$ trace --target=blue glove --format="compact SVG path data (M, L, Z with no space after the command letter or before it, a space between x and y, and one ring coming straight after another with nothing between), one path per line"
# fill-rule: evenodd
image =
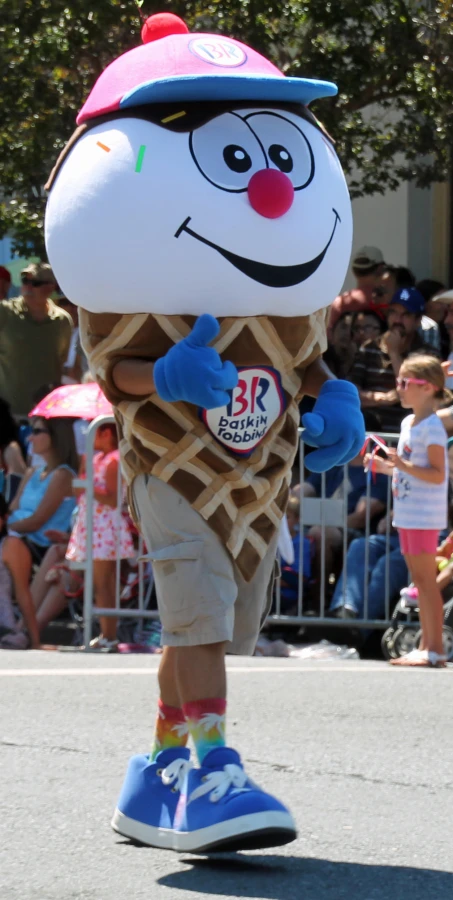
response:
M346 464L358 454L362 448L365 440L365 427L357 388L352 383L342 380L324 382L312 412L302 415L302 425L304 429L302 437L305 444L319 448L317 451L309 453L305 460L305 465L310 471L317 472L326 471L334 466Z
M183 401L192 403L205 409L210 409L228 405L231 398L228 392L238 385L238 371L230 360L223 363L217 351L207 346L219 333L220 328L216 319L211 314L204 314L197 319L191 333L172 347L165 356L155 361L153 377L156 391L163 400L169 402Z

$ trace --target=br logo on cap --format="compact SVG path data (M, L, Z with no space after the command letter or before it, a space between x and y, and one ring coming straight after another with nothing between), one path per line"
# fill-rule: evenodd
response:
M189 44L189 50L196 56L204 61L213 65L225 67L234 67L242 65L247 59L247 55L243 49L227 39L208 38L193 39Z

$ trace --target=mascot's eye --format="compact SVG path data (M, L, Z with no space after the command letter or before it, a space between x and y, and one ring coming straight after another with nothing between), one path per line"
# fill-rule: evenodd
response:
M272 163L284 173L290 173L293 169L293 161L290 153L282 145L276 144L272 144L269 149L268 154Z
M238 145L232 144L226 146L223 152L223 157L228 167L233 171L239 173L244 173L251 169L252 165L252 161L246 150Z
M264 148L247 122L235 112L228 112L217 116L193 131L189 138L189 147L194 162L202 176L214 186L222 190L235 193L245 192L253 174L268 165Z
M290 178L295 190L300 190L308 186L314 177L315 169L315 160L311 145L306 134L310 134L315 129L310 124L294 116L290 119L281 111L257 111L246 116L246 120L262 145L266 148L268 165L279 170L284 173Z

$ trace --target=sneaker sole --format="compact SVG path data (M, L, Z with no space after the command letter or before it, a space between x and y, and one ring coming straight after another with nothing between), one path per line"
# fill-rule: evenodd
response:
M174 834L173 830L154 827L128 817L117 808L112 818L111 825L114 831L140 844L161 849L174 850Z
M284 845L296 839L297 833L293 819L289 813L275 811L257 813L224 821L208 827L189 832L174 832L174 847L177 852L189 852L193 853L214 851L227 852L242 850L263 849L269 847Z

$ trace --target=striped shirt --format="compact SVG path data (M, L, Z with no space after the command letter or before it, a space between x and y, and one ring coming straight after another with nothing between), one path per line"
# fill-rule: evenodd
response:
M393 475L394 517L394 527L408 529L423 529L441 530L447 526L448 467L447 450L447 435L445 429L437 415L434 413L415 425L413 424L414 416L410 415L403 420L398 445L398 455L416 466L429 467L428 448L434 444L444 447L445 461L445 477L441 484L429 483L395 468Z

